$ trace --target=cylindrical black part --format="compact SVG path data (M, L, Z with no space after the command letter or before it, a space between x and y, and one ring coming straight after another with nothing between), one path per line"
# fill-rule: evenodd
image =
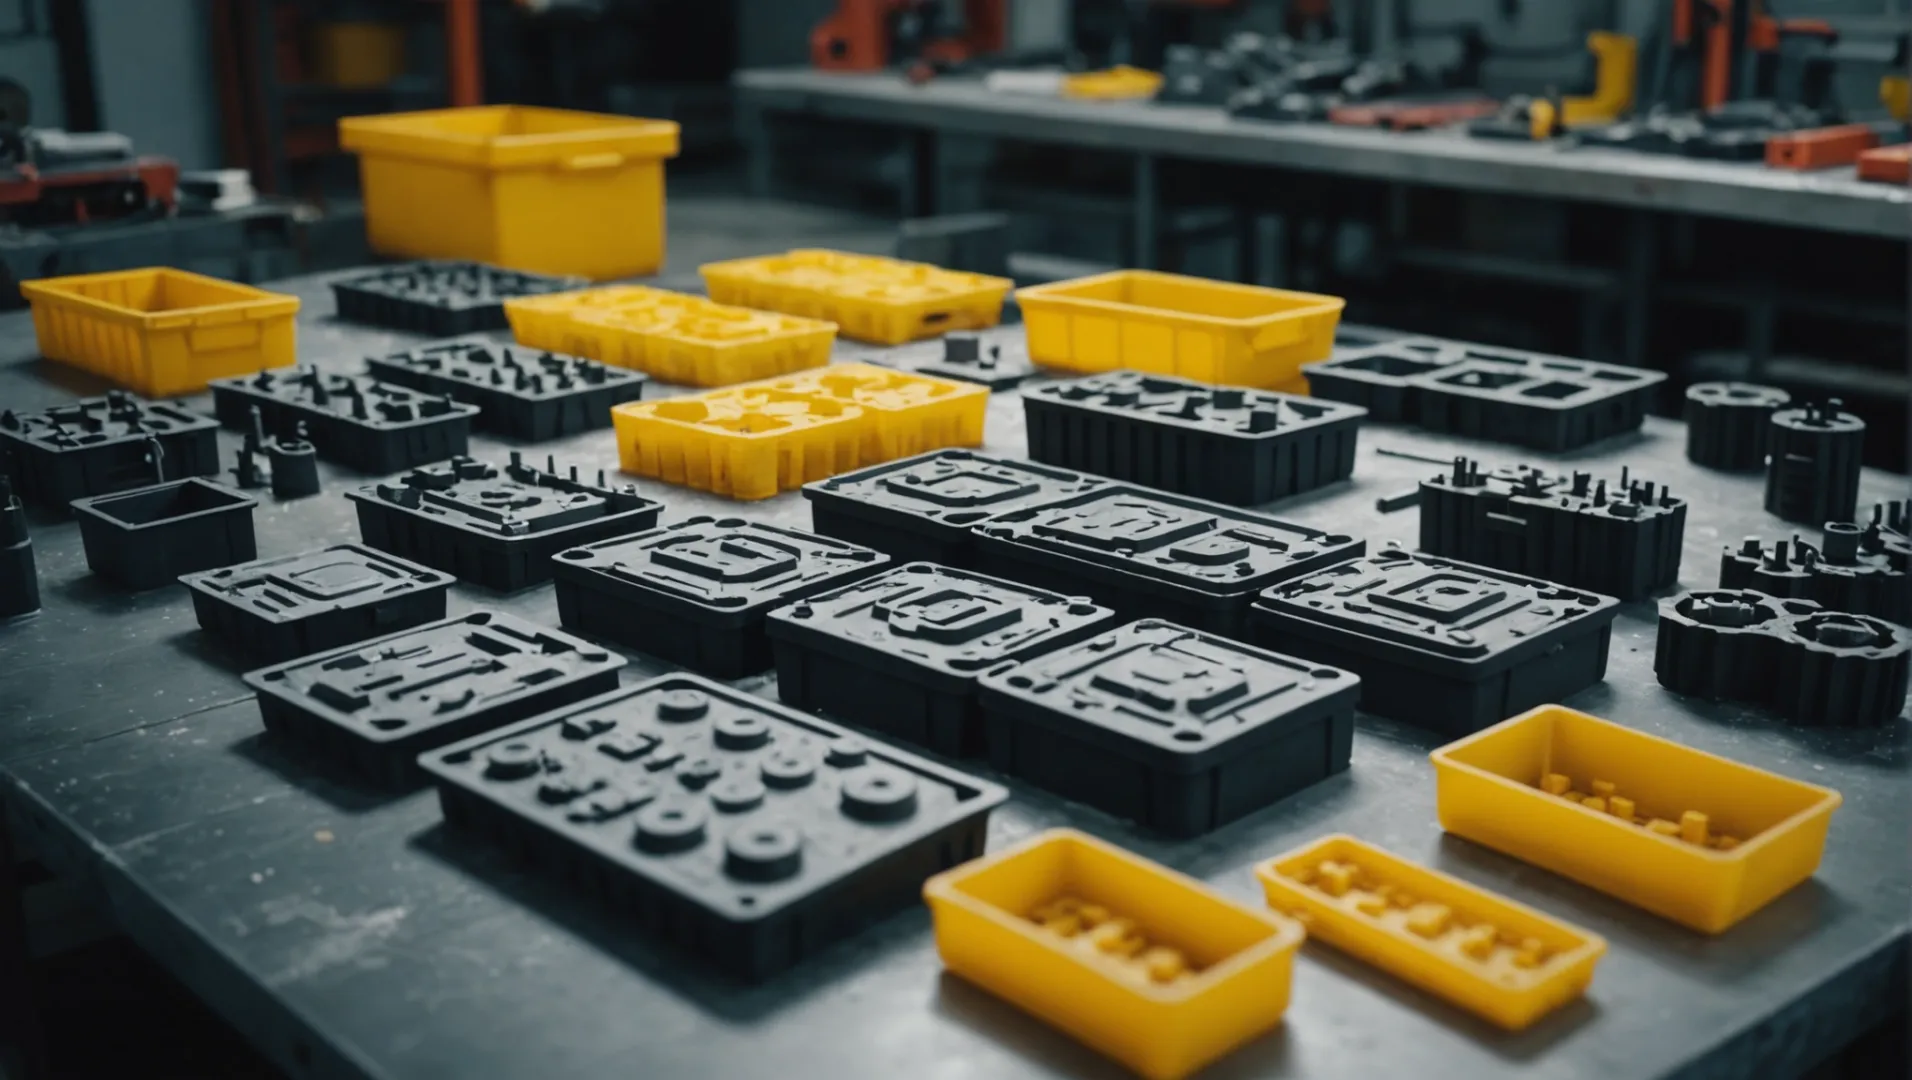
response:
M1699 465L1724 470L1748 471L1761 467L1768 451L1770 419L1775 411L1789 403L1789 394L1778 388L1738 382L1697 383L1687 389L1683 416L1687 427L1687 458Z
M1912 675L1912 652L1908 652L1907 631L1881 619L1836 612L1824 612L1788 620L1779 655L1779 670L1772 686L1772 707L1789 721L1806 726L1873 727L1894 721L1903 709Z
M12 493L6 477L0 474L0 618L30 613L40 608L40 602L36 562L21 503Z
M1823 406L1810 405L1774 412L1769 425L1769 448L1764 506L1768 512L1790 522L1822 526L1827 522L1853 520L1856 512L1865 428L1863 420L1840 409L1836 399Z
M274 440L269 449L273 495L283 498L301 497L318 493L320 488L316 451L310 442Z

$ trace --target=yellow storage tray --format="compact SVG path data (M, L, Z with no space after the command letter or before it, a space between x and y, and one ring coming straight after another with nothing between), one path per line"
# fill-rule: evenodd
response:
M373 250L398 257L471 259L519 270L602 279L654 274L665 261L664 160L677 155L679 130L675 122L524 106L511 105L458 108L341 119L340 146L359 155L368 238Z
M955 973L1010 1001L1151 1080L1170 1080L1188 1075L1277 1025L1289 1001L1293 954L1305 936L1299 925L1280 915L1242 905L1189 878L1080 832L1059 828L933 877L924 886L941 959Z
M1542 706L1436 750L1430 757L1436 770L1438 811L1443 829L1562 875L1708 934L1723 931L1812 875L1820 862L1832 813L1842 801L1838 792L1754 768L1561 706Z
M714 303L701 297L638 286L615 286L506 301L505 308L518 341L529 346L569 353L642 371L669 383L713 387L760 380L828 363L837 327L826 322Z
M47 358L85 369L144 396L158 398L201 392L210 380L292 365L296 359L295 317L301 303L298 298L180 270L160 267L24 281L21 291L30 304L40 351Z
M689 396L623 404L613 408L612 415L623 471L741 499L761 499L861 466L947 446L980 446L988 388L860 364L839 364L792 376L740 385Z
M1583 994L1607 945L1601 937L1445 874L1411 863L1353 837L1335 834L1256 866L1269 906L1301 921L1308 933L1507 1029L1519 1030Z
M954 331L994 327L1000 320L1002 304L1013 282L1003 278L946 270L927 264L816 249L800 249L781 254L707 264L699 270L714 301L834 322L846 337L880 344L897 345Z
M1088 373L1126 368L1226 385L1277 389L1301 376L1301 365L1330 357L1344 299L1144 270L1125 270L1020 289L1016 295L1022 312L1031 360L1043 366Z

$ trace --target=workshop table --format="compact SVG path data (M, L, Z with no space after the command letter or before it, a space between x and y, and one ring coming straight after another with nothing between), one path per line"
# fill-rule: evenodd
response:
M594 902L445 826L430 790L395 797L358 787L267 735L233 658L197 629L185 589L123 594L87 574L75 525L34 513L44 612L0 629L0 788L17 842L40 857L289 1074L302 1077L744 1077L891 1078L1117 1077L1118 1068L1010 1006L941 971L926 910L898 913L763 985L740 985L710 973ZM1426 754L1443 740L1404 724L1359 717L1351 770L1202 838L1176 843L1007 779L1013 797L990 820L991 849L1056 824L1083 828L1259 905L1253 863L1327 833L1349 832L1591 929L1611 943L1587 997L1522 1033L1508 1034L1317 943L1302 950L1284 1026L1228 1058L1204 1076L1593 1077L1786 1075L1808 1067L1903 1007L1912 889L1912 796L1904 721L1874 731L1796 730L1750 709L1678 700L1653 679L1654 603L1628 603L1615 624L1607 679L1567 703L1655 734L1844 792L1818 875L1723 935L1707 938L1553 875L1441 833ZM1643 430L1570 455L1577 467L1631 468L1691 501L1682 582L1712 586L1721 543L1793 531L1760 510L1760 479L1703 472L1684 461L1681 425L1651 418ZM1443 458L1465 451L1492 463L1522 460L1523 452L1376 424L1363 431L1353 480L1278 504L1281 516L1367 537L1373 549L1416 536L1416 513L1380 514L1374 499L1409 487L1432 467L1375 452L1382 447ZM258 552L281 556L359 537L345 489L369 481L326 465L323 495L258 508ZM98 387L37 357L26 314L0 316L0 405L36 410ZM284 283L302 298L300 356L335 370L414 339L337 322L321 278ZM807 504L796 494L744 505L647 481L638 486L666 501L666 521L706 512L807 526ZM484 604L557 625L549 585L505 597L460 584L451 593L453 614ZM1017 394L1003 392L990 405L986 450L1015 456L1025 447ZM590 466L617 460L608 430L535 447ZM1868 471L1864 500L1900 494L1903 480ZM668 668L634 654L626 684ZM507 444L477 435L476 452L501 456ZM773 697L773 675L739 683Z

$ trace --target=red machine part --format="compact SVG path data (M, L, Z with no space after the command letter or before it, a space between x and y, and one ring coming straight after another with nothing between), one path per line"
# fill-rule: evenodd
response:
M923 43L917 56L894 56L893 26L898 15L938 6L946 0L838 0L837 11L816 26L811 35L812 64L820 69L846 71L877 71L901 60L920 59L952 63L1005 48L1007 29L1006 0L963 0L963 33L956 37L939 37Z
M0 172L0 208L28 206L62 195L70 197L73 221L84 223L93 216L86 195L137 185L145 194L137 208L158 204L169 211L176 205L179 166L168 158L149 156L136 159L133 163L97 169L60 172L45 176L31 164L21 164Z
M1912 143L1866 150L1858 158L1858 179L1865 181L1906 185L1912 178Z
M1813 170L1855 164L1863 152L1880 145L1883 136L1872 124L1847 124L1777 135L1767 142L1766 164L1771 167L1795 170Z

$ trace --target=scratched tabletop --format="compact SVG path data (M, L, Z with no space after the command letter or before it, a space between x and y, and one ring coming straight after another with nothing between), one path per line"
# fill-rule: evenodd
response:
M88 574L75 525L33 511L44 612L0 627L0 789L19 843L32 850L289 1074L302 1077L673 1077L962 1078L1122 1076L1115 1065L940 968L925 909L894 914L765 984L743 985L711 973L591 900L446 827L431 789L396 797L360 787L266 734L237 660L197 628L185 588L126 594ZM1345 831L1596 931L1611 944L1585 999L1511 1035L1316 943L1303 948L1284 1025L1212 1067L1205 1077L1608 1077L1789 1075L1807 1069L1903 1006L1912 905L1912 793L1904 718L1877 731L1799 730L1747 708L1681 701L1653 678L1655 603L1628 603L1615 624L1607 679L1565 703L1736 760L1841 790L1819 874L1726 933L1709 938L1439 830L1427 753L1443 740L1409 725L1359 716L1350 770L1202 838L1177 843L962 761L1012 791L988 825L991 850L1053 825L1077 826L1259 905L1252 864L1325 834ZM1794 530L1762 512L1759 477L1708 473L1685 461L1681 425L1650 418L1643 429L1553 461L1616 471L1623 464L1690 501L1681 584L1713 587L1721 545L1751 534L1780 539ZM1362 429L1353 480L1273 505L1279 516L1384 543L1414 543L1416 512L1379 513L1375 500L1410 488L1433 468L1377 449L1445 458L1464 451L1494 465L1536 459L1516 449L1371 423ZM256 515L259 555L287 555L360 538L346 489L372 481L322 463L323 494L280 503L265 494ZM104 388L38 357L28 315L0 315L0 408L39 410ZM338 371L421 339L339 322L323 277L277 285L302 297L301 360ZM642 480L669 520L709 513L807 527L809 505L796 493L746 505ZM451 615L487 606L557 626L550 585L504 596L459 583L450 594ZM1012 390L990 403L985 450L1014 457L1024 451L1021 405ZM565 462L614 467L614 439L607 430L536 446ZM1899 495L1904 479L1868 471L1861 504ZM630 653L626 685L672 668ZM510 445L478 435L473 453L501 459ZM774 675L737 684L774 698ZM228 459L239 440L219 434ZM842 344L839 359L870 351Z

